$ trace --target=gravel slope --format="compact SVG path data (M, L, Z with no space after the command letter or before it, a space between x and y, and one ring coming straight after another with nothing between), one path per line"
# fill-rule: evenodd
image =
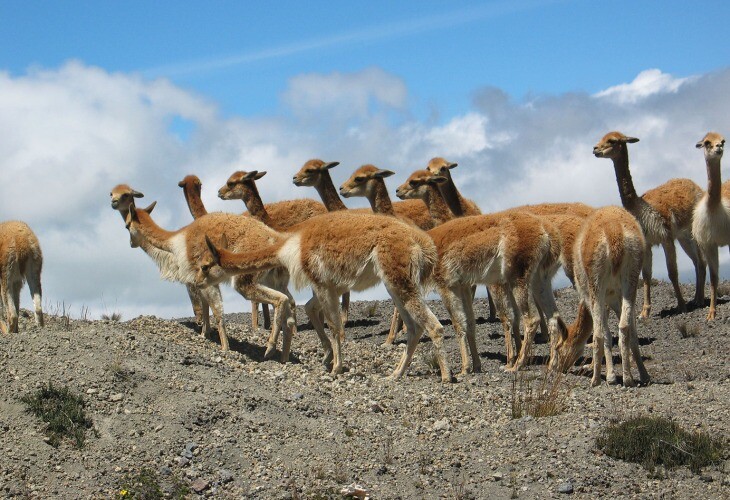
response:
M613 386L589 387L589 376L574 373L565 377L565 412L554 417L512 419L511 406L516 392L513 375L503 373L504 347L500 325L480 319L477 332L484 373L465 376L457 384L443 385L430 365L430 342L422 341L408 376L396 384L383 379L395 365L404 344L383 348L392 307L388 301L353 303L344 352L349 372L333 381L321 365L317 339L299 309L300 330L293 342L294 364L263 360L265 331L251 333L249 314L229 316L232 352L221 353L217 344L194 333L189 322L140 317L127 322L47 320L48 326L38 330L27 316L21 320L21 333L0 338L0 496L48 498L110 498L117 494L123 477L147 467L158 473L163 487L179 481L208 496L223 498L338 498L339 489L355 481L376 498L546 498L569 496L560 490L573 490L573 496L589 498L728 498L730 494L730 462L705 469L700 476L683 469L652 475L639 466L611 459L596 449L595 439L602 427L613 419L647 413L672 417L685 427L730 437L730 304L727 297L720 303L718 321L705 323L706 309L674 315L671 286L663 282L653 289L654 315L639 325L642 353L654 382L650 386L630 389ZM24 410L20 397L51 381L83 394L95 428L82 451L65 444L56 449L45 443L42 424ZM556 291L561 312L572 321L577 296L572 289ZM451 327L447 326L447 347L453 367L458 370L458 350ZM698 328L698 336L682 339L676 326L681 323ZM542 374L539 364L521 376L523 381ZM438 301L430 304L443 321L448 317ZM547 345L538 345L535 360L543 363ZM486 307L480 300L475 309L484 316Z

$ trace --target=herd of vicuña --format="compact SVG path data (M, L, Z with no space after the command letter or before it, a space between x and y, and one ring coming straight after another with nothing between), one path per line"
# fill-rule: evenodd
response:
M350 290L363 291L382 282L396 307L386 343L390 344L403 328L407 339L401 359L390 376L397 379L407 371L424 329L431 338L442 381L454 381L444 347L444 328L423 299L428 291L438 291L451 320L461 352L460 375L481 370L473 302L477 285L487 285L491 317L497 315L503 326L508 371L518 371L528 365L536 335L550 343L549 369L564 373L582 356L586 343L592 342L592 385L601 384L601 367L605 358L607 383L615 383L608 310L616 313L623 385L635 385L630 366L632 358L642 384L650 382L639 349L636 315L646 319L651 311L652 246L661 245L680 312L687 309L679 284L675 246L676 239L694 264L696 279L694 307L705 307L706 264L710 270L709 321L716 317L719 270L718 246L730 245L730 182L722 185L720 168L725 139L717 133L708 133L696 146L704 151L708 181L706 192L689 179L673 179L638 196L629 171L628 145L639 140L614 131L605 135L592 150L596 157L612 159L622 206L596 208L580 203L549 203L521 206L483 215L476 204L460 195L449 172L458 164L434 157L423 170L416 170L395 192L402 201L391 201L385 180L395 173L369 164L358 168L337 192L329 173L339 163L310 160L293 176L294 185L315 187L323 201L300 199L264 204L255 183L267 172L236 171L217 192L221 200L242 199L248 211L240 214L207 211L201 199L201 181L191 174L180 182L194 222L173 232L162 228L151 218L154 203L146 208L137 207L134 200L143 194L122 183L111 190L111 205L124 218L132 247L141 247L157 265L163 278L185 284L202 335L211 336L210 309L224 350L229 349L219 285L226 281L253 304L253 329L257 329L257 303L263 304L265 326L269 332L265 357L272 357L282 334L281 362L288 361L296 325L294 301L288 287L310 288L313 296L304 307L323 347L323 362L335 377L344 370L343 346ZM0 316L2 332L17 332L20 287L27 279L33 298L37 323L43 326L40 277L42 257L38 240L28 226L20 222L0 223L0 290L4 312ZM554 299L552 280L560 266L578 291L580 300L574 323L565 325ZM340 197L367 197L372 209L348 209ZM641 273L645 298L639 313L634 306Z

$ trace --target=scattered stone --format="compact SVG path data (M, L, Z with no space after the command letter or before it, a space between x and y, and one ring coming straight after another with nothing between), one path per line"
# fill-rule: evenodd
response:
M109 396L109 400L113 402L117 402L122 400L123 398L123 394L121 393L114 393Z
M448 430L452 427L451 426L448 419L444 418L445 419L437 420L433 425L433 430L436 431L444 431Z
M226 484L232 481L233 481L234 477L232 473L229 470L225 469L221 469L219 472L220 483L222 484Z
M558 488L558 492L564 494L572 494L574 490L573 486L571 482L564 482L560 484Z
M191 487L191 488L194 492L199 494L203 492L207 489L208 489L210 485L208 481L202 478L199 478L192 482Z

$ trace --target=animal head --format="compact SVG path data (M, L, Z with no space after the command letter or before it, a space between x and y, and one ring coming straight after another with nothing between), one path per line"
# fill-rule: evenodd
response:
M424 199L429 191L430 187L434 187L449 180L440 174L435 174L427 168L422 170L418 170L411 174L407 180L397 188L396 195L401 199Z
M340 194L346 198L358 196L370 197L374 196L377 183L381 183L384 178L394 175L392 171L378 168L373 165L364 165L356 170L347 181L342 184L340 188Z
M722 157L724 149L725 140L723 136L714 132L709 132L695 145L699 149L704 149L704 154L707 159L717 158L718 159Z
M187 188L192 188L199 193L201 192L202 184L199 178L195 175L188 175L178 183L178 186L184 189Z
M608 158L612 159L616 158L621 154L626 151L626 143L635 143L639 141L639 138L629 137L619 132L615 131L607 134L593 147L593 154L599 158Z
M257 191L255 181L266 175L266 171L260 172L254 170L250 172L240 171L234 172L229 178L224 186L219 189L218 194L219 198L226 200L239 199L247 203Z
M134 198L140 198L144 196L141 192L136 191L126 184L119 184L112 189L110 193L111 201L111 207L116 210L128 212L130 205L134 205Z
M571 367L572 367L583 353L585 345L592 335L593 325L592 318L585 303L581 302L579 305L578 316L575 322L570 325L566 325L560 316L555 316L549 320L548 326L551 342L554 342L554 355L551 356L549 363L549 368L554 371L566 372Z
M139 229L140 219L140 213L145 214L142 216L149 216L155 207L157 202L155 201L145 208L138 208L132 203L129 207L129 211L126 218L126 227L130 234L130 245L133 249L139 247L143 238L144 238Z
M229 278L231 275L222 268L220 263L221 255L220 249L227 249L227 240L224 233L220 239L219 245L216 245L208 235L204 236L208 250L202 254L197 263L197 269L195 281L197 286L201 287L217 285Z
M293 177L293 183L297 186L317 186L321 181L323 175L330 169L340 164L337 162L325 162L319 159L313 159L306 162L301 168Z
M435 157L430 160L426 168L432 173L436 175L448 175L449 170L454 168L458 166L458 164L454 162L450 162L445 159L441 157Z

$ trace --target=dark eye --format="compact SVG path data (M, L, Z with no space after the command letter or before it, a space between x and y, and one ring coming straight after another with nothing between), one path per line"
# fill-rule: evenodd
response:
M356 181L354 182L361 183L363 182L367 179L363 176L359 176L354 179Z
M228 181L227 184L227 185L229 188L233 188L234 187L236 183L232 181Z
M123 198L127 198L129 197L129 193L125 193L120 197Z
M417 185L417 181L413 180L412 180L408 182L411 187L416 187Z
M711 142L709 141L705 141L704 144L705 147L709 147L711 144Z
M610 143L611 145L616 144L617 140L615 139L610 139L607 141L609 145Z
M210 266L211 265L206 264L201 266L201 269L203 272L207 272L209 270Z
M128 231L131 225L131 223L127 223L125 227L126 227L126 228Z
M318 170L314 168L310 168L305 170L305 173L310 174L316 173L317 171Z

